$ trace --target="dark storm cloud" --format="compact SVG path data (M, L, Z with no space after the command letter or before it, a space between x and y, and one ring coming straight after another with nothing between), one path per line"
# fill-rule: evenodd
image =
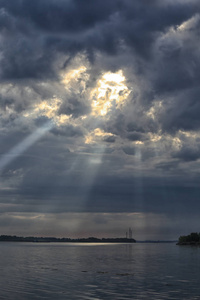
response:
M174 30L170 30L160 38L156 41L156 50L155 52L156 58L154 62L154 66L157 72L155 75L156 80L155 84L157 92L167 92L180 90L193 87L198 86L199 70L199 51L198 47L199 43L198 39L200 27L200 22L199 13L192 15L190 20L182 27L175 27Z
M84 156L78 159L78 169L73 169L75 154L68 152L64 153L55 149L49 149L48 159L45 159L45 153L40 153L41 159L28 155L14 164L15 168L8 170L4 173L4 178L12 182L13 188L0 190L1 199L1 203L9 203L13 204L13 211L20 211L24 206L24 211L65 212L71 211L98 212L142 212L163 213L170 215L186 214L188 210L199 209L199 177L195 180L182 178L174 180L172 176L167 177L163 177L163 168L155 177L141 177L141 174L136 174L129 176L117 175L117 174L110 176L110 161L106 168L106 160L97 172L93 173ZM90 180L94 180L92 186ZM107 170L107 175L104 174Z
M56 75L53 65L56 55L58 51L73 55L82 50L88 50L90 52L89 48L101 45L98 41L98 37L94 39L94 31L95 25L108 19L115 9L112 1L104 5L99 1L95 2L91 1L86 5L79 1L36 1L32 4L25 1L0 1L1 13L1 19L0 28L2 35L1 48L3 59L1 62L1 75L2 79L23 78L50 78ZM104 46L107 47L107 42L112 46L113 37L111 33L105 38L99 34ZM85 30L93 29L92 37L85 37ZM26 32L23 28L27 28Z
M137 62L137 73L152 84L148 92L144 90L138 98L144 105L144 109L149 108L154 98L158 95L163 99L165 92L171 101L164 100L164 115L158 118L163 130L194 129L198 124L198 103L199 89L193 90L193 88L198 82L199 75L198 42L199 23L198 18L199 5L197 1L187 2L177 1L173 3L169 1L162 3L158 1L117 1L111 0L106 2L98 1L87 1L87 5L81 1L35 1L31 3L24 1L1 1L0 2L1 11L0 26L2 39L1 46L2 59L0 63L2 80L50 78L57 80L57 70L55 63L60 53L69 54L68 63L73 56L80 51L86 51L92 56L92 52L99 51L116 54L116 59L113 64L117 68L121 67L122 60L118 61L117 56L123 50L126 54L129 48L132 56ZM106 125L110 132L124 137L126 135L129 140L143 140L143 136L138 132L156 132L158 128L154 121L146 120L144 114L133 115L134 121L128 120L124 115L119 113L111 123ZM79 100L74 95L69 95L68 99L61 104L59 114L71 115L76 118L89 112L90 108L85 99ZM32 99L18 101L15 96L3 94L1 102L3 106L13 106L17 112L22 111ZM197 18L197 22L188 32L170 33L170 28L176 29L181 24L191 18ZM31 82L34 91L44 98L52 95L53 91L47 92L50 87L46 89L37 87L36 83ZM184 89L185 87L190 88L186 95L169 94ZM127 134L125 128L127 123L127 131L134 131ZM24 85L20 89L25 90ZM23 94L21 98L25 99ZM62 91L62 99L64 95Z
M151 52L151 47L157 37L158 33L164 32L169 26L174 26L178 25L192 16L197 10L198 7L195 1L190 5L178 2L174 4L170 3L162 4L158 1L146 2L125 0L121 1L108 0L106 3L99 0L95 1L87 0L87 5L83 2L79 0L73 1L35 1L31 3L24 1L4 1L0 1L1 13L1 31L3 36L1 46L3 59L1 63L2 72L1 75L3 79L16 78L39 78L56 76L53 64L58 52L73 55L80 51L88 51L89 57L93 57L92 52L96 50L104 51L108 53L116 53L123 43L137 52L138 55L142 54L149 55ZM27 32L24 32L23 28L27 28Z
M164 130L191 129L198 127L198 101L189 99L196 97L198 99L199 91L197 87L193 92L192 87L198 83L199 74L198 45L198 34L199 22L197 21L189 33L167 33L171 27L175 28L190 18L198 18L199 5L195 0L191 3L171 2L162 4L158 1L149 2L134 1L109 1L105 4L100 1L89 1L86 5L79 1L35 1L31 4L24 1L0 1L1 11L1 26L2 42L1 46L2 58L1 63L1 79L24 79L51 78L57 80L57 70L54 65L59 53L69 54L68 60L80 51L85 51L90 54L95 50L115 54L120 53L121 46L126 52L128 48L133 50L132 55L136 57L134 60L141 55L148 55L148 60L139 60L138 74L151 82L151 91L143 91L139 99L147 108L155 97L153 90L163 98L163 93L190 88L187 95L176 95L168 95L171 100L171 96L176 100L166 104L164 115L159 120ZM88 113L90 109L85 99L80 101L77 96L69 95L68 99L60 105L59 113L71 115L75 118ZM133 127L136 132L128 134L128 139L135 140L138 131L157 131L157 125L152 120L144 121L146 117L142 114ZM9 106L13 105L16 111L24 110L29 101L16 101L16 97L4 95L1 102ZM123 135L125 134L122 124L124 116L119 114L117 122L111 125L111 132ZM46 93L45 97L49 96L51 93L31 82L34 91L40 95ZM120 67L121 60L114 62L116 68ZM22 86L22 91L26 88Z
M187 161L195 161L199 159L200 157L200 146L196 146L186 145L182 147L181 150L171 154L175 158L179 158L180 160Z
M117 9L119 9L118 1L111 0L106 3L106 5L101 2L103 1L96 0L98 1L87 0L87 5L80 0L71 0L63 1L47 0L41 1L37 0L33 3L29 3L26 1L21 1L17 3L14 1L6 2L8 1L1 1L1 4L9 10L12 14L32 21L36 27L44 30L56 32L77 31L81 31L94 26L97 23L101 22L105 20Z
M42 129L48 120L52 120L52 128L21 155L11 160L1 172L0 193L0 202L8 205L7 211L24 212L139 212L186 216L188 212L199 211L199 137L200 91L199 87L200 63L199 41L200 25L200 6L198 1L100 0L37 0L33 1L21 0L0 0L0 77L1 81L0 96L0 138L1 142L0 159L2 163L6 153L36 131ZM115 72L121 70L126 78L125 84L130 92L129 96L117 106L117 102L113 101L112 109L104 116L92 114L91 92L106 71ZM87 67L70 86L65 76L73 69L79 68L82 64ZM61 118L67 120L65 124L60 122ZM97 128L101 134L94 135ZM1 211L5 211L5 206L0 207Z
M176 93L171 95L172 99L166 100L165 109L164 114L161 114L161 120L160 120L164 130L171 132L175 132L179 129L184 130L192 130L199 129L200 127L199 112L200 114L200 88L190 89L185 91L181 91L178 95Z

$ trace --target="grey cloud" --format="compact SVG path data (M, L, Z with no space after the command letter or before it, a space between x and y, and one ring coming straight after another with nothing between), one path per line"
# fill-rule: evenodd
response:
M166 97L166 103L164 103L164 110L160 117L160 121L164 130L171 132L175 132L179 129L184 130L194 130L200 128L199 116L200 108L199 98L200 94L200 88L195 88L193 89L189 89L183 92L181 92L170 97L168 101Z
M196 208L199 207L198 197L199 189L197 186L185 186L184 184L180 184L175 185L164 180L156 178L153 179L136 177L123 180L122 178L118 179L116 178L112 180L107 179L107 182L96 181L100 183L93 187L90 196L88 204L88 209L102 211L110 211L114 210L116 212L124 211L128 212L133 211L158 212L163 212L167 214L179 214L180 210L184 215L187 212L189 199L191 199L192 203ZM191 212L193 209L190 205Z
M176 170L179 164L179 161L175 160L171 161L169 161L161 162L156 164L156 168L160 169L166 172L171 171L172 171Z
M136 151L134 147L128 146L127 146L123 148L123 150L126 154L131 155L135 155Z
M157 42L158 48L155 52L154 68L157 68L155 76L155 87L158 93L163 92L167 92L180 90L193 87L198 86L199 70L199 56L198 43L199 28L194 28L191 30L179 30L178 28L176 32L172 31L165 35ZM197 17L199 16L194 14L194 18ZM199 27L199 23L194 25Z
M198 146L191 146L187 145L189 146L183 146L179 151L172 153L172 157L177 158L184 161L195 161L199 159L200 157L200 147Z
M81 128L73 126L74 125L62 125L64 126L54 127L53 130L52 128L50 132L57 136L61 136L74 137L79 137L83 136L83 130L82 132Z
M131 122L127 124L127 131L129 132L133 132L131 131L135 132L133 131L140 132L144 133L145 132L143 128L138 127L138 125L133 122Z
M132 141L141 141L145 138L144 137L141 133L137 132L131 132L133 133L129 133L127 136L128 139Z
M15 112L20 113L26 109L30 106L33 100L37 101L39 97L39 95L34 92L27 84L18 84L15 83L11 84L3 84L1 85L0 98L0 107L5 113L7 109L12 109L14 114Z
M116 139L115 136L106 136L108 137L104 137L103 140L106 142L110 143L114 143Z
M36 125L36 126L40 127L44 125L49 121L51 120L47 117L45 116L39 116L41 117L37 117L34 121Z
M12 195L14 205L15 204L25 205L26 210L35 211L43 209L47 212L52 211L61 212L68 211L113 212L151 212L171 214L186 213L188 209L188 201L190 201L190 210L192 211L192 206L197 209L199 205L198 197L199 193L198 183L193 182L190 180L181 182L181 178L175 182L173 178L169 179L163 178L158 175L151 178L138 176L113 176L105 175L101 166L96 175L96 179L92 186L88 186L89 182L84 177L80 176L80 170L84 168L88 178L89 174L89 169L83 160L80 166L79 173L67 174L65 168L70 169L70 161L71 153L66 161L64 165L60 161L58 170L49 173L48 162L42 160L40 166L28 170L23 178L22 182L16 188L11 191L1 190L1 199L9 199L6 195ZM22 207L15 207L16 211ZM40 175L38 178L38 171L40 171ZM80 184L77 186L77 180Z
M76 118L82 115L85 115L89 113L91 109L89 104L87 100L86 102L86 99L80 99L82 98L76 95L69 95L71 96L67 97L66 101L64 100L60 106L58 113L59 114L73 115L71 116L74 118Z

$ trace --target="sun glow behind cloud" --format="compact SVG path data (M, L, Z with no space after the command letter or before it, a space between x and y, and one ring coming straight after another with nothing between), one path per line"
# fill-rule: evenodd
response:
M123 74L122 70L121 70L116 73L106 72L102 77L97 83L97 85L91 93L92 103L92 114L98 116L106 116L113 106L115 104L116 108L119 108L123 103L130 93L129 89L128 88L125 84L125 77Z
M67 71L62 71L60 74L60 83L67 91L67 95L56 95L56 90L53 98L46 99L38 103L38 102L31 108L22 115L25 117L31 117L44 116L54 120L58 125L63 123L73 116L71 115L66 115L65 112L58 111L65 100L66 104L68 99L63 99L63 97L70 97L71 92L74 95L71 97L78 97L81 95L83 102L88 101L91 105L91 111L85 115L81 115L79 119L83 120L91 116L98 117L104 117L113 110L122 108L122 107L125 102L131 91L126 85L126 79L124 75L122 69L117 72L107 72L102 75L99 80L97 80L96 84L92 89L89 82L90 78L89 70L89 66L81 65L74 67ZM76 122L76 120L72 120L70 121Z
M115 136L111 133L105 132L101 129L100 128L96 128L95 130L91 132L86 136L85 143L88 144L97 143L103 140L101 139L103 138L109 137L113 137Z
M56 95L51 99L44 100L36 104L31 110L24 112L24 117L32 119L43 116L53 120L55 126L60 126L68 124L75 126L84 126L85 121L93 124L92 129L88 130L85 136L85 144L99 143L102 142L102 137L106 138L114 135L99 128L99 117L106 118L112 118L112 113L114 113L116 109L121 109L130 93L130 89L125 84L126 79L121 69L117 73L109 72L104 73L96 83L95 87L93 88L86 87L90 79L89 70L85 65L80 65L65 72L61 72L61 80L60 82L69 93L72 91L77 98L80 94L85 94L86 101L91 104L91 110L86 114L79 117L73 118L73 115L67 115L63 112L59 110L64 101L60 95Z
M47 100L43 101L38 104L37 104L30 110L24 113L23 116L26 118L34 118L32 119L39 117L46 117L54 122L54 125L60 126L60 125L64 124L69 120L70 116L63 114L59 115L58 112L60 106L62 102L60 99L56 98L54 98Z
M77 68L71 70L67 72L63 72L61 75L61 80L62 84L64 84L65 87L68 91L72 86L73 82L78 82L81 87L85 89L86 87L86 83L89 79L89 74L88 74L86 66L83 65ZM80 86L79 87L80 89Z

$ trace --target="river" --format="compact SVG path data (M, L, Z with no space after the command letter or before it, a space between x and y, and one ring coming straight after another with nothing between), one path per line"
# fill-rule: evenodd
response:
M1 258L0 263L0 299L18 300L29 299L69 299L67 300L76 299L94 300L101 299L155 299L193 299L200 299L200 248L187 246L178 246L174 244L149 243L123 244L96 244L50 243L32 243L0 242L0 249Z

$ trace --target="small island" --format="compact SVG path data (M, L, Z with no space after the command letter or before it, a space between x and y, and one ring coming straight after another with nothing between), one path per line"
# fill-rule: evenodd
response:
M48 243L53 242L60 243L58 242L67 243L135 243L136 241L135 239L131 238L101 238L103 239L93 237L83 238L72 239L70 238L66 238L46 237L31 237L33 236L28 237L24 237L5 235L1 235L0 238L0 242L38 242L43 242Z
M177 245L195 245L200 246L200 233L194 232L186 236L180 236L178 241Z

